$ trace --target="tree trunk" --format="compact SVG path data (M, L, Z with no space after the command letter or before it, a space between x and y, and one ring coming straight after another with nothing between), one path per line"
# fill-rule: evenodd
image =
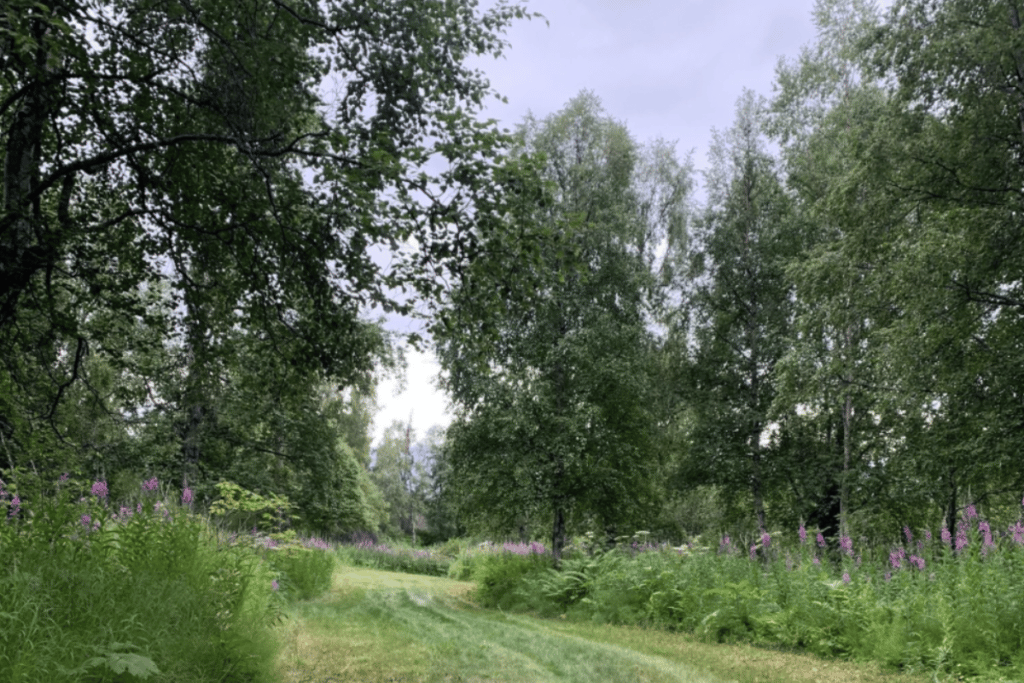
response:
M565 521L564 508L561 499L555 502L554 518L552 536L552 556L554 565L556 569L560 567L562 552L564 546L565 534Z

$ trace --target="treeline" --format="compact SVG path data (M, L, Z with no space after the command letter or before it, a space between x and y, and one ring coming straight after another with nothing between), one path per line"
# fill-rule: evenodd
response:
M820 36L795 59L780 61L771 98L744 91L729 127L712 133L708 168L699 172L666 141L639 142L586 90L550 117L528 117L509 135L475 119L489 85L462 63L467 54L500 54L503 29L526 10L503 4L484 14L456 4L408 3L373 3L373 11L313 4L246 14L229 2L212 2L198 15L169 2L120 17L113 7L86 14L59 3L28 3L2 19L5 67L0 84L5 196L0 224L0 420L5 476L30 496L66 472L128 488L144 477L186 483L208 502L220 480L294 502L305 531L337 536L363 530L440 538L474 532L550 538L556 558L567 536L588 532L609 539L643 530L669 538L815 527L827 535L886 541L906 526L952 526L968 504L992 519L1016 515L1024 489L1024 301L1021 190L1024 185L1024 55L1016 6L1005 2L898 0L884 15L862 0L819 0L813 12ZM368 445L375 379L398 363L397 343L368 318L371 312L423 313L456 414L450 429L417 442L406 426L394 424L375 455ZM317 87L325 73L337 80L338 102L323 102Z
M1012 2L899 0L885 15L859 0L820 0L813 11L820 37L794 60L780 60L771 98L744 91L731 126L712 135L709 167L698 174L663 141L641 145L586 92L543 121L529 118L517 129L517 153L542 153L539 169L551 191L532 213L562 245L537 257L533 300L503 304L496 345L439 337L445 386L459 407L444 450L449 474L445 491L477 529L549 536L557 554L567 530L613 537L644 529L671 539L725 531L748 534L815 526L834 542L841 534L891 543L904 525L952 528L966 505L977 505L993 518L1016 518L1024 491L1024 299L1022 222L1024 83L1019 16ZM453 301L471 327L482 296L503 289L489 280L494 270L456 290ZM700 179L706 196L698 203L693 188Z

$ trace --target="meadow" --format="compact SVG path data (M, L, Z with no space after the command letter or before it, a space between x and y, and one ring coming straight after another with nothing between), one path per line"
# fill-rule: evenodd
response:
M608 550L583 537L569 546L558 571L543 543L480 543L462 539L426 549L369 540L341 546L288 533L228 532L193 510L190 490L171 493L154 479L141 483L137 497L114 504L104 482L83 483L63 478L44 499L25 501L0 486L0 680L16 683L83 681L87 683L281 681L283 655L294 673L301 662L295 650L300 642L343 639L343 629L330 635L321 626L350 629L363 644L390 632L393 623L425 619L417 597L388 598L389 585L408 588L412 579L387 579L417 574L473 589L443 609L482 609L481 615L519 613L552 625L508 621L508 641L502 646L502 627L491 624L481 648L492 654L459 652L483 673L499 671L515 639L530 629L546 633L527 649L543 652L559 639L548 631L555 628L638 652L645 641L668 652L685 646L703 670L733 672L737 648L754 646L779 668L778 680L791 680L802 667L827 667L832 662L869 664L896 676L924 676L931 680L1024 681L1024 521L996 531L970 507L952 532L904 529L902 542L889 547L863 547L844 536L833 551L819 533L801 528L792 534L766 533L743 547L726 535L716 546L649 544L643 531ZM452 615L439 612L436 643L426 638L407 647L402 664L416 675L417 661L455 677L443 652ZM379 585L338 588L339 576L373 578ZM760 680L753 668L735 680Z

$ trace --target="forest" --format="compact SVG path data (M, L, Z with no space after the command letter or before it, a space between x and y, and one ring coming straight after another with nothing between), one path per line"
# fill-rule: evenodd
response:
M561 110L527 117L508 133L476 116L485 98L498 96L466 57L502 54L510 22L543 17L504 1L482 13L470 2L229 2L8 0L0 17L0 141L4 175L0 227L0 468L6 518L22 516L60 480L107 483L111 498L129 498L151 479L191 491L200 510L228 501L277 512L277 524L336 541L389 538L421 545L464 537L546 542L557 562L570 539L588 534L610 544L643 530L659 541L716 544L724 533L746 541L800 527L818 530L833 549L847 536L873 545L899 541L903 526L955 530L964 511L978 510L1000 535L1019 516L1024 490L1024 39L1016 1L900 0L883 13L862 0L819 0L815 6L818 41L778 64L772 95L738 92L734 118L712 133L710 167L700 172L666 140L638 141L592 91L569 93ZM405 345L435 351L455 418L449 428L418 435L396 422L376 449L370 437L382 379L402 372ZM386 330L387 314L420 315L426 332L405 337Z

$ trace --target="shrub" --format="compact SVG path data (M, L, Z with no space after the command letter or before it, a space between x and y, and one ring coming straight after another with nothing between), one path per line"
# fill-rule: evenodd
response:
M268 548L264 555L274 570L280 573L279 587L288 598L303 600L315 598L324 594L330 589L335 563L334 555L322 549L291 545Z

